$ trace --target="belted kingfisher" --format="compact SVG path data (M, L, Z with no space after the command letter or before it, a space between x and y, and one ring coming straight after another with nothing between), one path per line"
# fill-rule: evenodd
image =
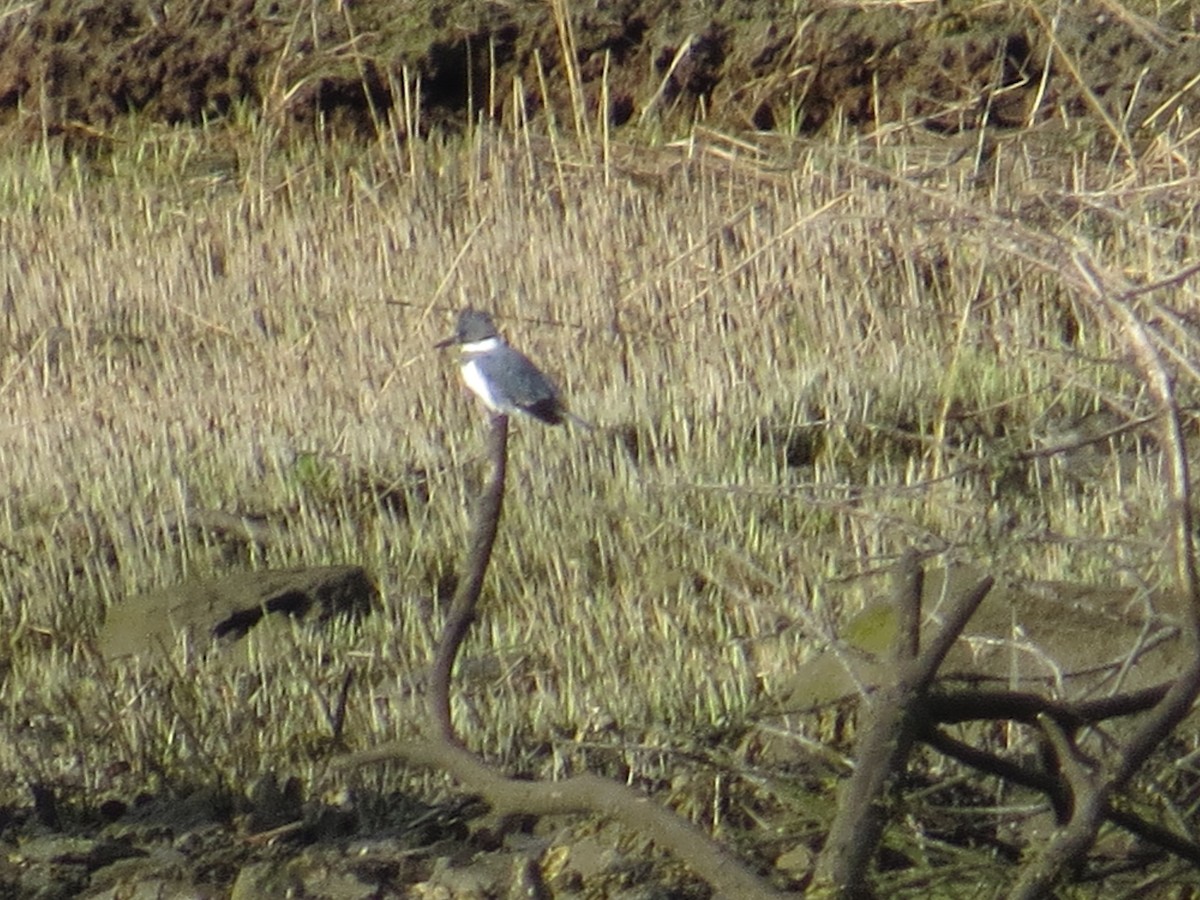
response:
M551 425L561 424L566 416L590 429L590 425L566 409L554 384L524 355L507 344L499 334L489 313L467 307L459 315L454 335L437 343L434 347L441 348L456 344L460 346L462 378L467 386L492 413L504 415L520 412Z

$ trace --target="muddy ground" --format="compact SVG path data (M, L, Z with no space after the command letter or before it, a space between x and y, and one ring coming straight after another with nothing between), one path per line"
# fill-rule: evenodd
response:
M665 0L586 3L571 23L572 67L563 66L566 31L555 23L548 3L344 1L307 4L245 0L166 3L156 0L50 0L10 6L0 20L0 126L10 135L62 134L70 146L100 153L122 119L133 114L141 122L203 123L246 110L263 114L301 139L319 129L349 139L373 136L400 102L404 81L418 78L421 129L459 128L481 112L500 120L512 117L510 85L518 78L527 113L554 106L559 123L571 123L573 82L594 119L605 96L607 120L619 130L652 121L680 131L698 117L723 130L780 130L816 136L835 122L862 129L899 121L935 131L1021 128L1054 118L1092 121L1099 142L1120 131L1148 141L1178 106L1199 104L1200 14L1180 3L1165 21L1140 20L1113 2L856 4L773 2L680 3ZM304 786L268 783L244 790L204 790L172 799L137 797L93 810L72 807L33 784L28 808L0 810L0 897L153 896L171 897L372 896L502 896L508 890L601 896L705 896L705 888L670 866L650 867L641 847L618 853L616 838L601 832L509 828L503 835L454 806L439 808L402 798L378 802L388 813L304 797ZM555 854L560 863L548 886L526 861ZM252 837L292 823L300 824L270 840Z
M960 0L936 3L722 2L683 5L669 0L633 0L580 4L568 30L557 25L546 2L396 2L386 0L301 4L291 0L210 0L204 3L164 3L158 0L50 0L14 6L0 21L0 121L21 122L35 135L47 128L103 141L104 129L131 112L148 121L197 124L249 106L290 125L370 135L400 100L404 81L419 78L422 128L455 127L484 110L498 120L512 115L510 85L519 77L527 112L555 105L561 122L572 122L571 85L575 81L593 115L605 96L609 122L618 127L659 117L678 129L700 115L715 127L817 133L834 119L859 127L903 121L944 132L978 127L1015 128L1060 116L1115 122L1130 134L1165 123L1174 105L1200 103L1200 88L1189 82L1200 68L1199 11L1181 2L1161 21L1138 18L1113 0L1065 4ZM563 66L564 36L573 43L572 67Z

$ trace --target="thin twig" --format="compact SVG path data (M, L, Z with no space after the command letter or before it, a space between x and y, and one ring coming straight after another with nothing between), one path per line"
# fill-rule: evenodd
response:
M1124 298L1127 294L1112 287L1120 281L1117 277L1106 278L1094 261L1082 252L1075 252L1073 260L1079 280L1091 290L1089 298L1102 315L1115 324L1133 350L1141 374L1156 402L1162 418L1162 440L1166 461L1171 530L1178 584L1188 606L1182 636L1186 664L1158 705L1108 760L1080 797L1075 795L1071 821L1057 832L1025 870L1009 895L1010 900L1031 900L1049 895L1063 874L1078 866L1092 847L1113 795L1123 788L1154 751L1190 712L1200 691L1200 581L1197 571L1189 466L1181 417L1172 376L1147 325Z

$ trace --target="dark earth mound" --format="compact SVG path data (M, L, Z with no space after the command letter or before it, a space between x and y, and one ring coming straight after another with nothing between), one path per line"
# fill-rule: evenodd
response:
M837 123L865 129L899 121L943 133L982 127L1017 128L1056 118L1090 120L1101 137L1150 140L1180 108L1200 104L1200 13L1194 4L1176 3L1164 20L1140 19L1112 0L868 4L733 0L686 4L670 0L619 0L578 3L570 23L556 22L549 2L347 0L301 4L294 0L37 0L9 4L0 19L0 123L10 135L64 134L74 147L96 149L121 119L191 125L249 112L302 137L318 132L370 138L382 127L460 128L479 115L510 120L514 94L532 115L552 106L559 123L596 122L600 109L614 127L647 122L681 132L700 117L714 127L814 134ZM0 809L0 896L130 896L136 885L156 896L397 896L416 883L450 896L472 895L461 879L479 877L486 886L519 883L519 860L547 851L557 838L539 833L501 836L503 871L493 877L443 863L483 848L482 830L457 810L400 807L394 800L374 798L397 816L371 815L361 797L350 805L302 798L303 788L132 798L95 807L70 805L43 786L31 785L28 809ZM627 876L627 858L600 865L579 864L578 884L592 886L608 874L668 892L658 872ZM406 85L415 89L420 114L398 115ZM299 822L293 829L268 842L260 833ZM568 854L582 857L583 839L571 837ZM676 896L691 896L668 878Z
M560 122L573 122L572 84L592 117L604 97L609 122L617 126L655 115L680 128L701 115L714 127L814 133L835 119L857 126L906 121L944 132L987 125L1012 128L1056 116L1089 117L1131 135L1164 124L1176 106L1200 101L1193 75L1200 70L1199 12L1179 3L1163 22L1138 18L1110 0L1064 4L1041 2L874 4L715 2L690 6L664 0L629 0L583 4L568 26L556 23L549 3L435 2L404 4L378 0L300 5L291 0L211 0L197 4L167 4L152 0L46 0L12 8L0 21L0 121L24 120L31 133L62 130L95 136L125 114L172 123L200 123L246 107L292 125L315 125L369 136L402 99L404 82L419 85L420 127L454 126L484 112L500 120L511 114L514 78L528 113L554 105ZM570 68L563 65L564 47L572 47Z

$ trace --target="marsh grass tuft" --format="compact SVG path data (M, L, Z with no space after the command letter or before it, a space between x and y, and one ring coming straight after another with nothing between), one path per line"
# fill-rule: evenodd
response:
M491 308L510 337L558 377L573 407L600 427L595 435L517 425L512 432L509 495L479 624L467 642L454 715L469 743L520 768L560 772L597 759L641 783L663 784L687 757L709 754L688 736L749 729L748 713L822 637L812 626L859 607L880 588L877 576L909 545L1014 578L1165 583L1170 568L1157 528L1164 506L1156 444L1117 434L1068 457L1021 455L1077 431L1100 412L1124 419L1146 413L1146 398L1109 333L1076 307L1055 274L955 208L1047 222L1066 239L1092 245L1114 267L1161 277L1196 240L1188 196L1166 170L1149 168L1137 185L1045 133L1006 142L993 178L981 184L937 163L939 144L895 133L819 147L776 137L750 144L699 130L687 144L650 149L606 142L603 168L562 140L477 126L461 139L259 151L270 143L247 121L244 132L131 129L102 168L7 144L0 159L0 247L5 248L0 447L0 633L5 634L0 769L87 799L202 781L242 788L268 767L320 784L327 776L328 701L355 668L343 739L358 748L413 733L423 717L418 690L448 586L464 547L467 506L481 471L482 426L451 365L429 349L464 303ZM289 632L286 654L252 644L240 661L183 643L163 669L106 668L88 648L106 608L131 594L238 567L361 562L382 584L385 611L354 627ZM272 524L270 541L236 556L189 520L212 509ZM421 483L396 516L379 485L411 485ZM0 803L23 800L23 782L5 779ZM761 791L786 807L788 787L762 782ZM1183 129L1175 153L1196 156ZM1194 289L1180 286L1179 306L1194 305ZM905 180L916 164L935 177Z

